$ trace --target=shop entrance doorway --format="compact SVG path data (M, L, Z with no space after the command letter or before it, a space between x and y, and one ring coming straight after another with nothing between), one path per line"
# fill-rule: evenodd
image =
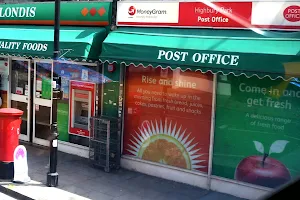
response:
M22 121L20 135L20 139L26 141L30 141L31 121L31 94L31 61L27 59L20 59L16 58L10 60L9 65L9 79L8 102L8 106L10 107L19 109L23 111Z
M32 93L33 105L32 109L33 113L33 142L37 144L44 145L44 146L49 145L48 138L50 135L50 126L52 122L52 91L53 69L53 63L51 60L47 61L46 60L40 61L34 61L33 95Z
M48 138L50 134L51 115L52 103L52 87L53 65L51 60L34 60L34 61L27 59L12 58L9 63L10 68L9 73L9 85L8 104L10 107L19 109L23 111L20 139L24 141L33 142L42 145L48 145Z

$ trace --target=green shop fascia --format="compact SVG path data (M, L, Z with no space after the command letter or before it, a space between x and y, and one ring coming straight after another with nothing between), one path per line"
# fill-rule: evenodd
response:
M300 82L297 78L300 74L300 32L263 31L262 35L249 30L225 30L158 28L118 27L118 29L110 33L103 43L100 60L126 69L130 66L150 68L169 68L173 70L180 69L184 75L185 71L196 71L214 74L214 88L212 105L214 109L211 134L214 134L214 141L209 141L213 147L209 154L210 163L208 167L209 177L217 177L234 180L234 183L243 182L251 185L275 188L300 175L299 155L300 151L299 117L300 107ZM124 148L135 148L134 143L123 144ZM263 162L263 170L258 166ZM124 135L132 133L123 132ZM130 69L125 71L130 74ZM125 106L124 111L128 110Z
M54 72L62 75L63 72L67 77L62 77L64 96L63 100L58 103L58 125L60 133L59 139L63 141L88 146L88 139L81 137L73 137L73 141L68 131L69 111L68 99L69 87L69 80L73 79L80 81L82 80L96 83L96 88L100 87L99 78L90 79L83 76L83 69L89 68L99 74L102 74L102 65L99 61L99 57L102 49L102 43L108 34L110 30L112 11L112 4L109 0L104 2L61 2L60 15L60 57L62 65L58 72L55 68ZM54 31L54 13L55 6L54 2L45 2L41 3L15 4L0 4L0 55L8 59L15 60L28 59L32 64L34 70L33 63L51 63L53 55ZM43 98L47 99L51 98L51 92L44 91L52 89L50 80L47 85L43 80L42 93ZM63 67L68 69L64 71ZM43 64L38 65L43 67Z
M2 55L32 58L47 58L51 59L53 57L54 21L54 1L47 3L21 4L2 4L0 8L0 31L0 52ZM80 60L98 60L101 50L101 45L109 30L108 26L111 24L111 2L61 2L60 25L60 48L61 58L65 59Z

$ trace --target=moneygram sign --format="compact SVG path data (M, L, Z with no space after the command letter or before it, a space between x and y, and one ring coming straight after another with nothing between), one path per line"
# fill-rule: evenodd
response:
M175 2L169 2L162 4L155 3L139 2L118 2L118 10L117 21L122 21L125 19L129 22L151 22L155 21L161 23L178 23L178 16L179 4Z

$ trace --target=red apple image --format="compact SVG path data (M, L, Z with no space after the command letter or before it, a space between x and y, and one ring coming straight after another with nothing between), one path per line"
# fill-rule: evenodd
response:
M235 175L236 180L249 183L266 187L275 188L284 184L291 180L291 176L289 171L285 165L279 161L273 158L270 158L269 155L271 153L281 153L285 147L287 143L282 140L278 140L273 143L270 149L269 154L265 153L262 155L250 156L245 158L240 162L236 168ZM254 141L256 148L261 153L264 149L261 143Z

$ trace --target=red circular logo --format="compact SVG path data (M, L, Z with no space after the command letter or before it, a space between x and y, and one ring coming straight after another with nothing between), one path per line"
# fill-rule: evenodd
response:
M132 16L135 15L136 11L136 8L134 6L130 6L128 10L128 14Z
M288 7L284 10L283 15L284 17L287 21L292 22L296 22L300 21L300 6L294 5Z

